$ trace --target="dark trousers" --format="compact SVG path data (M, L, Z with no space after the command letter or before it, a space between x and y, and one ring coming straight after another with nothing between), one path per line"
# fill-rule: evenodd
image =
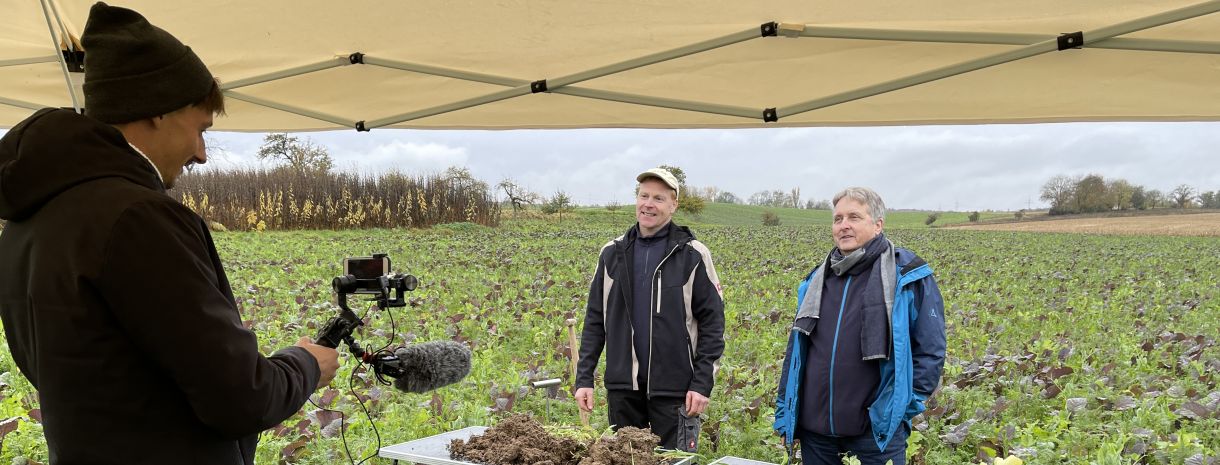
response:
M843 455L848 454L857 457L862 465L885 465L887 461L892 460L892 465L905 465L906 442L909 435L909 428L904 423L897 430L884 451L879 451L872 434L871 426L862 434L857 436L839 437L825 436L798 427L797 436L800 442L803 465L841 465Z
M667 449L676 449L679 415L680 409L685 409L685 399L677 397L654 397L649 399L643 390L638 391L628 390L607 390L607 397L609 422L616 429L627 426L642 428L651 428L652 432L661 438L660 446Z

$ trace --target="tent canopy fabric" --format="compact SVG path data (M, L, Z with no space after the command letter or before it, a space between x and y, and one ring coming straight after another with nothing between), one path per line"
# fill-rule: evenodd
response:
M217 119L216 129L235 131L295 131L374 128L471 129L626 127L662 128L1014 123L1070 121L1220 121L1220 0L1031 0L1018 2L942 0L703 0L571 1L549 0L427 0L356 2L203 0L191 2L116 0L108 3L135 9L192 47L221 81L228 97L228 117ZM0 127L11 127L38 107L74 107L70 82L83 80L62 49L75 50L92 1L69 0L0 0L5 26L0 31Z

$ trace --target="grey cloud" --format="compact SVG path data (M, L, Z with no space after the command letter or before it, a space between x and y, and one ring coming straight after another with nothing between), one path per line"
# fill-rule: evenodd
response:
M800 187L805 198L826 199L848 185L869 185L883 194L892 208L1005 210L1039 206L1038 189L1051 176L1095 173L1166 191L1182 183L1204 190L1220 190L1220 123L1072 123L1056 124L842 128L777 128L734 130L655 130L627 129L472 131L377 130L365 134L350 131L302 134L330 149L338 167L357 166L365 172L396 168L406 171L440 171L445 163L465 164L476 176L493 183L509 177L545 196L562 189L580 203L631 202L634 175L643 169L661 164L681 165L693 186L714 185L744 198L758 191ZM210 136L229 153L209 165L224 166L222 159L251 162L263 135L218 133Z

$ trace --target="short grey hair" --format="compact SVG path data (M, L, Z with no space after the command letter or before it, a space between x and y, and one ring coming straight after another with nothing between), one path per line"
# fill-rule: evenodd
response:
M833 197L832 205L836 206L842 198L847 198L856 201L867 206L870 214L873 218L874 222L884 219L885 215L885 205L879 194L867 187L850 187L841 191Z

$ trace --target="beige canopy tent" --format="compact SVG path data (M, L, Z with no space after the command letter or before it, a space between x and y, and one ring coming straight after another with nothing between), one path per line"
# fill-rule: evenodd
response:
M602 127L703 128L787 126L1009 123L1067 121L1220 121L1220 0L981 0L606 0L430 0L384 1L112 0L111 4L134 8L193 47L223 84L229 103L228 117L218 119L216 129L242 131L365 130L384 127L493 129ZM37 108L81 106L79 37L92 2L72 0L0 0L0 127L10 127Z

